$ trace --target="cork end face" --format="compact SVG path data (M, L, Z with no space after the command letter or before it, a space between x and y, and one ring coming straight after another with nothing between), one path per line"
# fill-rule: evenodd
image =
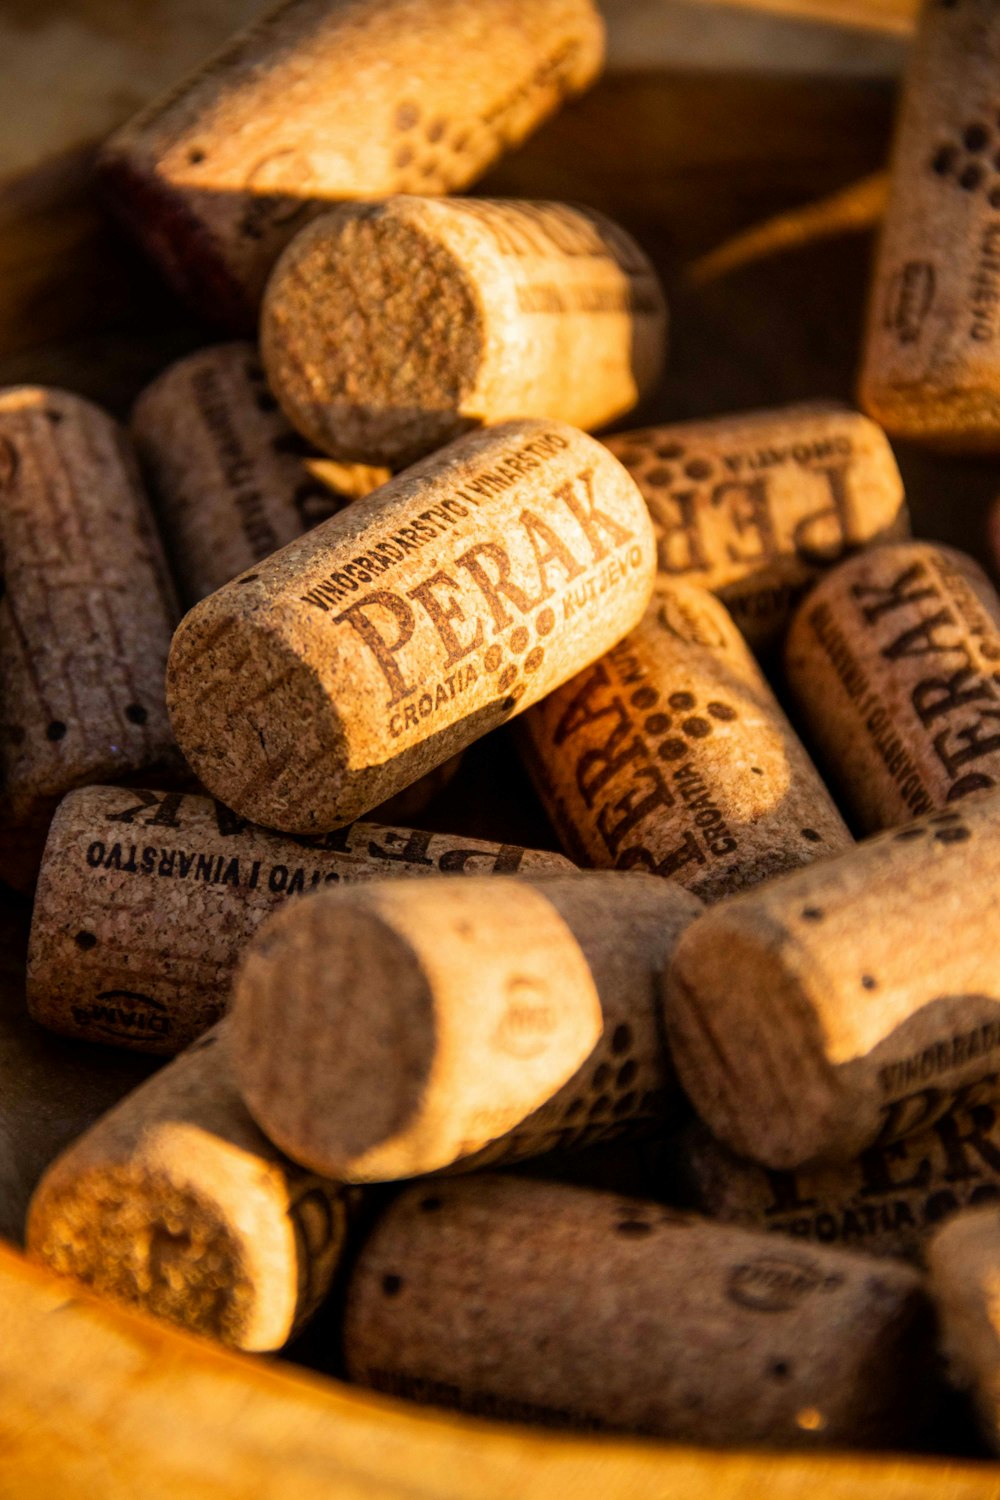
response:
M864 409L890 436L924 445L945 453L969 453L988 454L1000 452L1000 389L979 388L950 390L924 385L885 385L872 378L864 378L859 386L859 400Z

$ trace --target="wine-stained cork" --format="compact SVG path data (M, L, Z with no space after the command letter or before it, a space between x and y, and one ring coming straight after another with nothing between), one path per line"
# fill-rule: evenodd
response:
M107 143L100 163L104 186L113 206L185 298L210 318L250 331L267 273L291 235L334 201L384 197L397 192L444 193L461 189L480 175L506 148L520 142L566 98L592 83L603 60L603 26L591 0L543 0L516 6L501 0L287 0L232 40L206 65L138 115Z
M254 345L240 342L206 348L173 364L140 395L133 412L132 431L159 510L176 577L189 606L340 510L349 500L366 494L391 477L389 470L339 464L315 454L288 423L267 387Z
M847 554L872 543L908 535L909 528L901 478L884 431L856 411L814 403L626 432L605 440L636 480L649 506L658 540L658 571L667 579L696 583L718 594L746 637L757 650L779 641L800 597L819 575Z
M601 444L562 424L519 422L468 435L330 519L193 608L175 634L168 667L167 693L175 732L188 760L212 795L266 826L296 832L324 831L361 815L544 695L607 650L636 624L651 596L656 551L648 513L634 482Z
M344 1191L336 1184L303 1171L281 1155L259 1131L243 1107L232 1076L223 1022L127 1097L68 1148L49 1169L32 1199L27 1238L29 1252L56 1272L79 1280L100 1294L241 1349L270 1350L280 1348L317 1307L329 1289L344 1244L347 1215Z
M852 838L741 635L721 602L703 589L682 582L659 583L641 624L609 653L531 709L520 722L520 742L537 789L567 849L578 864L649 872L675 879L708 902L851 846Z
M490 1416L562 1426L622 1430L706 1444L869 1445L902 1439L919 1419L919 1392L926 1377L930 1328L919 1278L910 1267L823 1248L779 1244L769 1236L711 1223L640 1200L511 1177L489 1176L413 1185L390 1207L362 1251L349 1284L344 1336L348 1368L353 1380L394 1394Z
M0 541L4 588L0 606L0 825L4 829L0 873L17 886L32 884L52 810L63 792L83 783L144 773L151 777L179 767L164 704L163 673L177 608L133 458L118 424L92 404L62 390L20 386L0 391Z
M786 674L806 732L843 807L866 832L896 825L1000 784L1000 599L978 564L963 554L933 543L915 541L871 549L829 573L799 609L786 642Z
M1000 1210L992 1206L962 1213L943 1226L929 1244L930 1289L937 1312L941 1342L952 1384L970 1393L982 1433L995 1450L1000 1452Z
M1000 271L1000 126L996 80L1000 62L1000 15L992 0L926 0L910 57L892 164L890 193L873 278L860 389L862 404L891 434L958 450L1000 449L1000 299L997 294Z
M569 867L561 855L452 836L360 823L326 836L295 840L255 827L206 797L111 787L90 787L68 795L53 818L36 895L28 960L28 1006L35 1019L53 1030L85 1039L154 1052L176 1053L218 1020L227 1008L232 977L242 949L266 917L288 899L323 886L387 877L444 874L499 874Z
M658 1027L657 976L668 963L679 934L700 909L693 896L651 878L576 873L506 880L382 882L348 892L326 891L275 918L249 948L233 987L232 1044L238 1082L249 1109L268 1136L304 1165L345 1182L390 1180L486 1160L508 1160L594 1139L666 1112L665 1092L672 1080Z
M817 1161L848 1160L870 1147L887 1148L908 1135L921 1133L955 1106L965 1109L1000 1097L1000 981L994 941L1000 908L1000 796L992 795L922 819L721 904L705 914L681 937L665 985L664 1012L671 1053L690 1100L711 1130L737 1152L775 1168L793 1168Z
M625 414L654 383L662 365L666 320L664 299L650 261L625 231L594 211L553 203L400 197L382 203L345 205L305 229L283 254L269 283L262 316L261 349L270 382L292 423L318 447L341 459L401 467L477 426L523 417L554 418L589 430Z

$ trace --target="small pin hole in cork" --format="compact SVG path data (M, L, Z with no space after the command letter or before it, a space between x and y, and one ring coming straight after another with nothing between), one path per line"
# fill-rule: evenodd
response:
M253 573L236 580L237 584L241 585L256 581L259 575L255 573Z
M622 1220L617 1223L616 1232L623 1236L633 1238L645 1237L652 1232L652 1226L645 1222L637 1220Z
M206 160L206 153L202 148L194 147L188 151L188 160L189 164L196 165L200 164Z
M802 828L800 831L802 837L808 841L813 842L818 842L822 841L822 834L811 828Z
M443 1201L440 1197L434 1196L430 1196L421 1200L419 1205L422 1211L427 1212L435 1212L440 1210L443 1205Z
M137 703L130 703L125 710L125 717L132 723L138 725L142 725L146 723L148 718L147 710L141 705Z
M784 1360L776 1360L771 1363L768 1368L768 1372L771 1377L780 1380L787 1379L791 1373L791 1367L790 1363Z
M861 978L861 983L863 988L870 991L876 989L878 984L877 979L873 976L865 973Z
M824 913L823 909L818 907L811 906L803 908L801 915L805 919L815 921L822 920Z
M615 1027L611 1041L612 1052L619 1055L625 1053L631 1048L633 1039L630 1026L625 1022Z
M75 936L75 942L80 949L84 951L88 951L94 948L97 944L97 938L95 934L86 930L80 930Z
M48 725L46 729L46 736L49 741L55 742L61 740L65 735L67 731L67 727L65 723L57 720L52 720Z
M403 1280L399 1275L392 1273L388 1273L382 1277L382 1288L384 1295L391 1298L397 1296L403 1288Z

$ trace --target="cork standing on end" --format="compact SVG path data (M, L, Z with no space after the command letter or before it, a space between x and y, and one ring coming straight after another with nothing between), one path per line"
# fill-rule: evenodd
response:
M993 1207L970 1210L954 1218L939 1230L929 1246L930 1289L938 1319L941 1343L952 1385L970 1394L981 1432L994 1451L1000 1453L1000 1304L997 1293L1000 1276L1000 1209Z
M634 477L649 505L658 541L658 572L664 579L701 585L718 595L751 645L759 651L779 643L799 598L823 572L847 554L872 543L908 536L909 524L900 475L884 432L861 414L832 404L812 403L626 432L606 439L607 445Z
M265 1132L297 1161L342 1181L363 1182L410 1177L460 1164L464 1169L599 1139L667 1115L672 1076L658 1027L657 983L681 932L701 908L690 894L649 877L575 873L495 880L378 883L346 892L325 891L269 922L248 950L233 987L232 1038L236 1077L248 1107Z
M119 130L105 146L99 165L104 188L113 207L189 303L209 318L250 333L268 271L291 236L331 203L409 192L436 194L458 191L476 179L505 149L520 142L567 98L589 86L603 62L603 25L592 0L534 0L529 6L500 0L286 0L224 46L215 57Z
M801 606L786 640L786 675L806 733L840 801L863 833L890 827L1000 785L1000 599L983 571L970 557L935 543L916 541L876 548L842 564L825 578Z
M261 322L262 355L271 385L292 423L318 447L338 458L400 468L476 427L517 418L551 418L591 430L623 415L653 386L663 364L666 308L653 265L628 234L596 211L553 203L400 197L382 203L346 205L305 229L285 251L268 285Z
M139 774L160 778L181 771L164 702L163 676L177 605L133 457L120 427L98 407L66 391L18 386L0 392L0 549L3 559L3 593L0 599L0 845L0 876L23 889L33 885L49 821L60 796L76 785Z
M173 637L166 692L178 741L203 784L225 804L269 827L295 832L321 832L358 817L550 691L608 649L637 623L651 594L656 548L648 513L634 482L603 445L563 424L515 422L466 436L354 504L195 607Z
M681 582L659 583L641 624L600 660L530 709L521 720L519 740L534 783L570 855L580 865L644 871L676 880L704 900L710 902L851 846L852 838L741 635L721 602L704 590Z

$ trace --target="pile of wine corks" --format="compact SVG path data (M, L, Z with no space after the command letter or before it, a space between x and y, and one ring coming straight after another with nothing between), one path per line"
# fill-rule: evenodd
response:
M317 1362L365 1387L482 1416L720 1445L962 1448L947 1415L960 1408L1000 1447L1000 597L977 560L911 530L891 437L1000 455L998 15L989 0L927 5L903 105L890 205L875 273L860 411L819 401L623 430L664 369L668 312L656 270L637 239L591 207L457 195L600 71L603 27L589 0L288 0L109 141L98 172L107 201L206 324L205 342L137 395L130 432L78 395L30 386L0 392L2 876L32 900L25 1000L0 970L0 1226L42 1263L107 1297L245 1351L281 1351L306 1324ZM504 790L536 800L534 848Z

